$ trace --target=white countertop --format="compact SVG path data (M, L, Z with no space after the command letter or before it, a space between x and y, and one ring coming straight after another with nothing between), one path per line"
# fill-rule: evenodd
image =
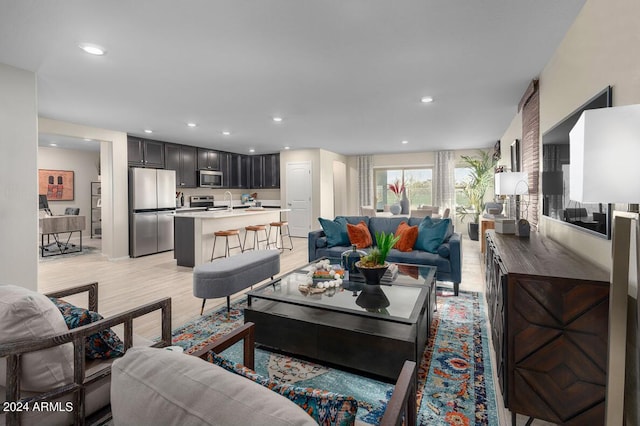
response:
M290 211L290 209L266 208L261 208L249 207L251 208L234 209L230 211L225 210L209 211L204 211L176 212L175 217L186 218L215 219L219 219L237 217L258 215L266 213L277 213Z

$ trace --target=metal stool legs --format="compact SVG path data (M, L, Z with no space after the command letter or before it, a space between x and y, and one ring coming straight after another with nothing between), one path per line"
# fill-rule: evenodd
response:
M215 259L225 257L231 257L230 250L238 248L243 252L244 250L240 238L239 234L239 230L229 230L227 231L218 231L214 233L214 241L211 258L210 260L212 261ZM216 242L218 237L225 237L225 256L220 256L214 257L215 253ZM229 237L236 235L238 242L238 246L229 246Z
M275 240L273 243L276 249L280 250L281 254L286 249L293 250L293 244L291 236L290 237L288 222L283 221L281 222L274 222L270 224L269 235L268 234L269 244L271 244L271 230L275 227L279 228L279 231L275 235ZM284 246L284 237L288 237L290 245L287 247ZM286 226L286 232L283 231ZM278 239L280 240L280 244L278 244Z
M264 241L265 245L265 249L269 249L269 237L266 229L266 225L254 225L245 227L245 235L243 245L243 251L252 250L259 250L259 244ZM254 232L253 241L253 245L251 248L247 248L247 236L249 232ZM263 231L266 239L260 239L258 232Z

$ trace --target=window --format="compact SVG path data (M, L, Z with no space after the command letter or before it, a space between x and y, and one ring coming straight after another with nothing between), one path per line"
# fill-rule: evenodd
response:
M459 168L455 168L455 200L456 206L469 206L470 202L468 198L463 191L467 183L471 180L472 176L472 172L470 168L464 167Z
M377 169L374 171L375 189L375 206L378 211L384 210L384 206L393 204L397 202L395 194L389 190L389 185L397 182L404 182L407 194L411 204L410 208L415 209L421 204L432 205L432 168L421 168L419 169Z

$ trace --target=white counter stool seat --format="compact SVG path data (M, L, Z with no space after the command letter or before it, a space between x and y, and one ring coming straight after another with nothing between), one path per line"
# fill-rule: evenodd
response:
M284 249L293 250L293 243L289 232L289 228L288 221L270 222L270 226L268 238L269 242L271 241L271 231L275 228L279 229L276 231L274 244L276 248L283 252ZM288 237L289 241L289 247L284 247L284 237Z
M246 252L195 267L193 273L193 296L203 299L200 315L202 315L207 298L227 297L227 315L229 319L230 305L230 295L252 286L263 280L274 277L280 270L280 258L278 250L257 250Z
M265 249L269 249L269 242L267 230L264 224L258 225L251 225L245 227L245 235L243 243L243 251L252 250L259 250L259 244L263 242L265 243ZM253 232L253 247L247 249L247 237L249 232ZM264 239L259 239L259 232L264 232Z
M215 259L227 257L231 257L230 250L239 248L242 252L244 251L242 245L240 238L240 231L237 229L233 229L229 230L218 231L214 232L214 241L211 258L211 262ZM216 244L218 238L225 238L225 255L223 256L214 257ZM238 245L236 246L230 246L229 237L233 237L233 236L237 237Z

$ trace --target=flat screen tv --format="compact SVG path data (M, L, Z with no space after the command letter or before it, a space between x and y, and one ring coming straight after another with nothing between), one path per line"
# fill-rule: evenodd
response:
M553 219L561 221L604 238L611 238L611 218L612 206L605 203L580 203L569 198L569 173L570 167L569 148L570 144L569 133L574 126L583 111L591 109L612 107L612 87L608 86L557 124L543 135L542 142L543 157L541 178L543 215ZM596 169L592 173L599 173Z

